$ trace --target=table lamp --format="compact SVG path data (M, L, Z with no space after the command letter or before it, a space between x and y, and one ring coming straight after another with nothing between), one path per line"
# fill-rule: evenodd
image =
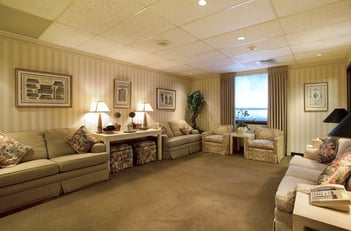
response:
M323 121L323 122L328 123L338 123L346 116L347 116L348 113L346 109L342 108L337 108L333 110Z
M338 125L331 131L330 131L328 135L331 136L340 137L351 138L351 113L348 113L346 117L342 119Z
M97 131L95 132L99 133L102 133L103 131L102 125L101 112L108 112L110 111L105 102L101 101L97 101L93 103L90 108L90 112L94 112L99 113L98 116Z
M137 111L142 112L144 112L143 124L143 128L147 128L148 124L147 126L147 117L146 112L154 111L153 110L153 109L149 103L143 102L145 103L140 103L137 107Z

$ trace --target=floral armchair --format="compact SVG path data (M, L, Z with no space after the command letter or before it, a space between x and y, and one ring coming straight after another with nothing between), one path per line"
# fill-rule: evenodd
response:
M224 155L229 154L230 150L230 133L233 132L233 126L231 125L221 125L212 131L207 131L202 133L202 148L203 152L207 152Z
M277 129L261 128L256 128L254 132L254 136L245 139L244 146L244 158L249 159L267 162L276 163L280 163L280 161L284 156L284 138L283 131Z

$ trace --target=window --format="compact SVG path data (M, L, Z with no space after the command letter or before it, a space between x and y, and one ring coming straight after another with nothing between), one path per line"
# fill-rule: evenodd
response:
M256 74L240 76L235 76L235 121L242 121L250 123L267 123L268 111L268 73L259 73L261 74ZM246 110L249 114L244 116Z

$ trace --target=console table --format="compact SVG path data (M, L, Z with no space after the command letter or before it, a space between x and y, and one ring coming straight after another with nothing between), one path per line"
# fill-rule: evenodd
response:
M145 130L137 130L136 132L130 133L126 133L122 131L115 132L112 134L106 134L102 133L102 134L95 133L94 136L98 139L102 141L106 144L106 150L109 155L110 155L110 143L114 141L132 140L133 139L142 138L150 136L157 136L157 146L158 160L162 160L162 130L160 129L150 129L152 128Z
M351 230L351 212L343 212L326 208L311 205L309 201L309 195L301 192L297 192L295 202L293 214L293 231L303 231L308 230L317 231L340 231Z

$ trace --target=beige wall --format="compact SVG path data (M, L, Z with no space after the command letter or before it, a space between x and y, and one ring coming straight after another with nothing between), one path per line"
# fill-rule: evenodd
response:
M186 111L186 98L191 89L191 80L173 75L158 72L144 68L123 64L77 52L45 46L33 42L0 35L0 75L1 79L0 88L1 95L0 102L1 106L0 119L0 131L30 130L65 127L74 127L84 124L95 131L97 115L93 113L87 113L91 102L99 99L105 101L112 112L103 114L103 123L113 122L113 112L118 111L123 114L119 121L124 126L128 121L128 113L135 110L136 105L144 100L151 103L154 111L149 113L149 122L184 118ZM21 68L72 75L72 92L73 104L72 108L15 108L15 68ZM113 109L113 79L117 79L132 82L132 107L128 109ZM156 91L158 87L176 90L176 111L156 110Z
M186 98L189 91L199 90L203 93L206 103L197 120L197 124L204 130L209 130L219 125L220 121L220 82L219 75L208 76L192 80L174 75L158 72L144 68L125 64L77 52L40 45L34 42L8 37L0 35L0 90L1 94L0 103L2 107L0 114L0 131L30 130L63 127L74 127L83 124L94 130L96 125L97 115L91 113L87 113L90 103L98 99L105 100L112 111L103 115L104 124L113 121L112 113L119 110L122 114L120 121L124 126L128 121L128 113L135 110L137 103L146 100L152 104L154 111L149 113L149 122L188 118L189 112L186 106ZM303 152L306 144L310 143L314 137L324 137L336 125L322 123L323 119L336 107L346 107L346 62L339 62L322 65L300 66L289 67L288 94L288 152ZM14 77L14 71L15 67L67 74L72 74L73 84L73 108L15 108ZM303 97L304 83L312 83L315 82L328 82L329 98L329 108L327 112L304 112ZM112 109L113 99L113 79L132 81L132 109ZM156 87L176 90L176 111L156 110Z

